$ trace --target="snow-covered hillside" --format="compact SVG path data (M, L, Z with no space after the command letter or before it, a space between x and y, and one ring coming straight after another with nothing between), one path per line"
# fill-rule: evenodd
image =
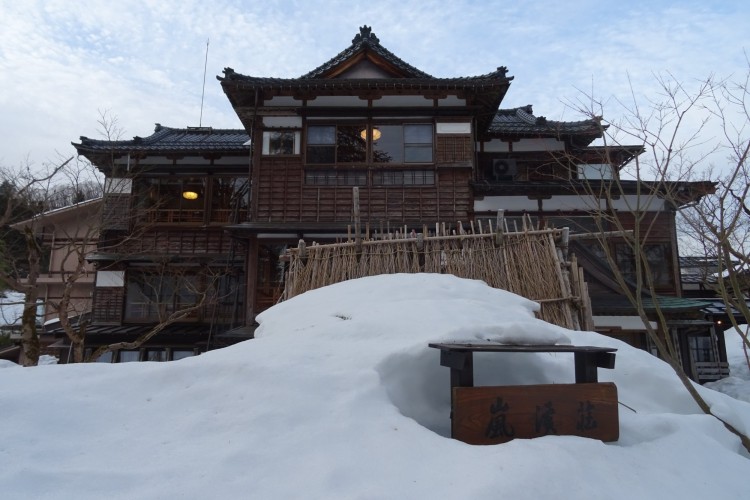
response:
M534 303L480 283L444 275L386 275L346 282L302 295L262 313L257 339L197 357L169 363L95 364L22 368L6 363L0 371L0 405L5 432L0 440L0 496L15 499L163 499L167 498L340 499L588 499L747 498L750 463L739 442L718 421L700 412L665 364L644 352L594 333L567 331L533 319ZM616 382L620 401L620 441L606 444L586 438L553 436L492 446L473 446L449 439L449 372L439 364L439 352L426 346L432 341L496 339L554 341L618 348L615 370L599 370L599 380ZM475 357L476 384L572 383L572 354L481 354ZM750 431L750 404L700 387L717 410L737 426Z

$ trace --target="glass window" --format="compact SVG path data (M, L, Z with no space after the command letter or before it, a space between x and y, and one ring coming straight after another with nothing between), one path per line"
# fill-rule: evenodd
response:
M200 300L199 293L202 281L201 275L188 273L180 274L171 274L130 271L127 277L125 315L127 321L139 321L143 322L160 321L176 311L183 310L192 306ZM183 320L193 320L199 316L199 311L191 311Z
M168 178L166 179L149 179L139 184L136 204L139 211L139 219L144 222L155 223L203 223L206 194L206 180L202 178Z
M608 164L579 164L577 166L579 179L586 179L595 180L599 179L610 180L614 178L612 166Z
M434 128L432 124L377 124L370 126L363 124L342 125L309 126L307 130L307 164L364 163L369 159L374 163L433 163L433 140ZM369 154L368 146L372 146Z
M427 163L432 162L433 154L433 140L432 125L428 124L415 124L411 125L404 125L404 161L407 163Z
M431 163L433 159L433 126L429 124L407 124L403 125L376 125L375 130L380 131L380 139L373 141L373 161L377 163ZM379 135L375 133L375 138Z
M640 249L644 258L648 263L649 268L654 286L661 287L667 287L673 285L672 279L671 266L669 247L667 244L643 244ZM617 264L624 277L632 282L636 281L636 256L630 244L616 244L616 258Z
M167 360L166 351L165 349L147 349L145 356L145 361L162 362Z
M435 172L432 170L386 170L372 173L374 186L388 186L392 185L417 186L434 185L435 181Z
M247 214L249 185L247 178L216 178L211 181L212 189L212 197L210 221L223 223L238 222L245 220Z
M362 132L365 128L361 125L337 126L337 142L336 163L348 163L365 162L367 149L366 135L362 138Z
M96 359L95 362L100 363L112 363L113 357L113 352L110 351L103 354Z
M172 360L176 361L182 359L190 357L192 357L195 355L193 350L179 350L173 349L172 352Z
M688 337L692 357L694 362L713 362L717 361L713 354L713 350L712 339L708 336L698 336L692 335Z
M265 155L288 155L299 154L299 131L264 131L263 136L263 144L262 153Z
M373 161L377 163L401 163L404 161L403 146L403 127L400 125L379 125L374 128L374 138L377 138L373 142Z
M140 360L140 351L136 350L121 350L119 353L119 363L130 362L136 362Z
M307 170L305 173L305 185L350 186L362 186L367 184L367 172L363 170L319 170Z
M336 153L336 126L310 126L307 130L307 162L313 164L330 164L335 163Z

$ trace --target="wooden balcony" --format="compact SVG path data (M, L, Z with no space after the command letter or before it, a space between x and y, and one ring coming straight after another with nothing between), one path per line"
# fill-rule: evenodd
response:
M230 209L215 209L209 212L207 217L205 210L163 209L150 209L139 211L137 219L139 224L175 224L192 225L215 224L226 224L245 220L247 216L247 209L237 211ZM237 221L231 220L236 213Z
M698 382L702 383L714 381L728 377L730 374L729 366L727 362L717 362L693 362L693 371Z

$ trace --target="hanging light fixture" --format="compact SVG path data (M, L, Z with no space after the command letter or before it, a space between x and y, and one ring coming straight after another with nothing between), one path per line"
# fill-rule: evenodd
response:
M182 194L183 198L190 201L198 199L199 197L198 189L196 189L195 180L191 179L183 184L184 188Z
M372 129L372 141L376 141L380 139L382 135L381 131L378 128L374 127ZM367 128L363 128L360 133L360 137L364 140L367 140Z

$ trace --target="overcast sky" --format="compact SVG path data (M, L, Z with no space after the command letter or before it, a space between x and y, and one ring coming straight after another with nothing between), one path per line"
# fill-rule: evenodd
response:
M242 127L216 79L225 66L251 76L299 77L348 47L361 25L371 25L382 45L421 70L438 77L479 75L506 65L514 79L502 107L533 104L535 114L553 119L580 120L565 104L584 90L605 98L628 95L628 76L639 93L654 91L654 73L669 71L686 83L710 75L743 75L747 68L744 50L750 50L750 1L628 1L590 0L571 1L417 0L333 1L148 0L136 1L0 0L0 165L16 166L28 160L37 165L75 153L70 143L82 135L100 139L97 121L104 110L117 117L125 139L152 134L155 123L176 127L199 125L206 42L210 38L202 125L225 129Z

